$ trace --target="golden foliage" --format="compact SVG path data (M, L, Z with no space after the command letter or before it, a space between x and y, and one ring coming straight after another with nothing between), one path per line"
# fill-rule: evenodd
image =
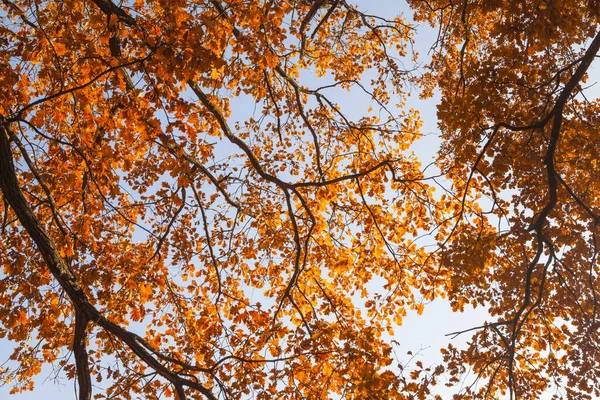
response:
M0 369L2 382L17 381L12 391L30 390L44 363L50 363L78 382L79 399L92 398L92 379L104 390L93 398L320 399L326 398L379 399L428 398L444 373L453 385L469 368L483 384L460 389L461 398L493 398L509 391L514 398L535 398L556 387L569 398L598 397L597 239L600 205L598 102L583 95L587 71L600 47L598 7L592 2L409 1L417 19L439 27L439 37L426 72L420 75L401 66L417 57L412 51L415 27L402 18L375 17L344 1L86 1L0 1L0 216L0 337L17 342L10 369ZM446 348L440 366L401 365L390 337L409 309L422 314L425 301L445 296L457 312L469 304L487 307L496 321L474 329L467 349ZM451 187L428 177L411 149L422 135L420 114L405 103L414 84L426 95L437 89L442 94L438 112L442 143L437 166ZM348 95L368 100L351 109Z

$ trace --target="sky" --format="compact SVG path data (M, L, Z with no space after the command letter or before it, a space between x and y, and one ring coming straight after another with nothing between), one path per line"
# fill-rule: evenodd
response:
M416 312L409 312L402 325L397 331L394 339L400 343L398 355L400 361L408 361L410 357L405 352L419 353L413 361L420 360L425 365L434 364L440 361L440 348L445 347L449 342L458 347L462 346L469 337L467 334L451 340L446 334L481 325L489 317L483 309L467 309L462 313L453 313L445 300L436 300L426 306L423 314L417 317ZM30 400L39 399L50 400L75 399L74 382L64 379L58 383L53 381L50 368L45 368L36 381L36 391L12 396L7 395L10 387L0 387L0 400ZM408 106L419 109L424 122L423 129L424 138L416 144L415 151L422 159L423 165L429 164L439 143L437 137L436 98L420 101L417 96L410 96ZM404 12L407 16L411 12L406 8L405 1L387 0L368 1L356 1L361 10L377 15L390 16ZM422 61L426 62L426 54L436 37L436 31L426 26L419 26L416 41L417 50L423 55ZM5 340L0 340L0 366L10 352L11 344ZM339 103L351 116L353 108L359 106L352 101ZM450 394L441 387L439 394ZM592 75L599 76L597 69ZM597 79L590 79L593 83Z

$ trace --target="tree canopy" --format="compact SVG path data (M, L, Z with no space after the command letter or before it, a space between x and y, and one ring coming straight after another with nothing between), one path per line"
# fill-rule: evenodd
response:
M371 15L366 6L343 0L123 0L1 0L0 17L0 339L16 343L9 362L0 368L0 380L17 392L34 389L33 378L49 363L66 379L76 379L78 399L398 399L429 398L444 384L460 399L553 397L579 399L600 397L600 326L598 238L600 218L600 103L590 92L589 71L600 50L600 5L597 1L503 0L406 0L414 16ZM403 338L393 333L409 310L421 313L425 303L444 297L458 314L467 304L488 310L490 321L458 334L471 337L465 349L447 345L436 365L404 364L395 352ZM413 147L423 136L419 111L406 105L409 95L425 97L440 94L437 112L441 145L433 167L423 165ZM438 32L427 65L419 65L415 47L419 27L430 23Z

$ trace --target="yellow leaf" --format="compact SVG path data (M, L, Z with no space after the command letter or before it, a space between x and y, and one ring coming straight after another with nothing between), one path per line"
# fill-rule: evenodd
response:
M53 44L53 46L55 51L58 56L63 56L67 51L66 46L61 43L57 43L59 42Z

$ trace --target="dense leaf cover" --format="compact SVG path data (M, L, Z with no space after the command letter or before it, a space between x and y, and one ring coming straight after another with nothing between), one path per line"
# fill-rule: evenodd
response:
M434 25L439 32L427 68L415 70L415 22L398 17L372 15L346 0L139 0L116 3L111 0L1 0L0 13L0 338L18 344L0 376L16 392L33 389L33 378L49 363L65 377L77 380L79 398L280 399L426 399L443 383L461 398L537 398L544 394L576 399L600 397L600 356L597 236L600 219L599 102L585 93L588 71L600 48L600 5L594 1L486 1L408 0L417 22ZM457 313L467 305L486 307L491 322L457 334L473 336L464 350L448 345L436 365L403 365L393 346L404 339L393 334L409 309L421 313L425 302L445 297ZM410 92L431 96L437 89L442 97L438 109L441 146L435 166L440 174L429 176L411 149L422 136L419 112L405 106Z

